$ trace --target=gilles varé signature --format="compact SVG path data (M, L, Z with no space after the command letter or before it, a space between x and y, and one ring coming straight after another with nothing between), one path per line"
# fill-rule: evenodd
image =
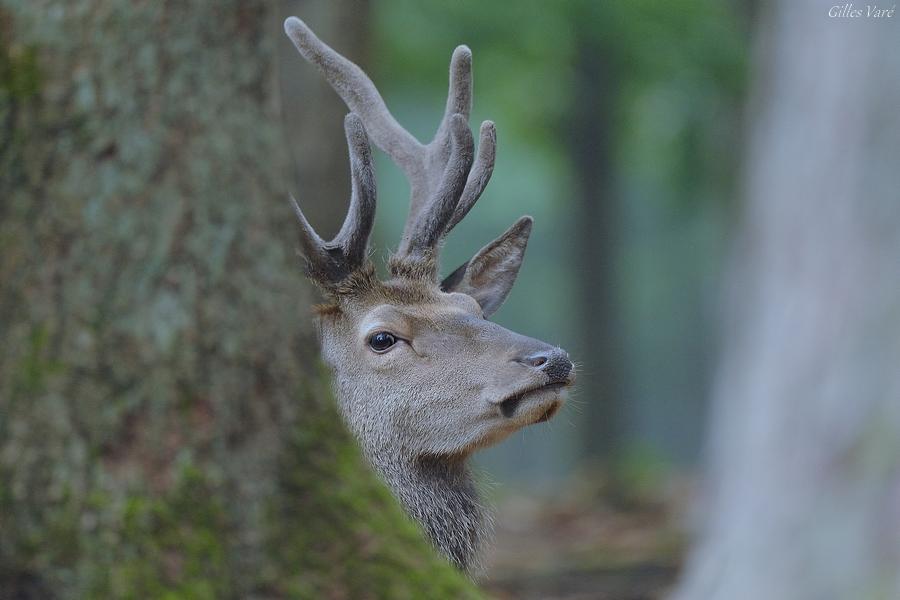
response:
M828 15L831 18L893 18L896 12L896 4L889 8L880 8L876 5L867 5L863 8L857 8L851 3L844 3L846 4L832 6L829 10Z

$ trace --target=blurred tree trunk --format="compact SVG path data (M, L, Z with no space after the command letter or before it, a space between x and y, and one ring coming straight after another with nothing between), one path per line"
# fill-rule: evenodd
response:
M617 359L623 354L620 342L618 300L615 293L617 247L616 232L619 225L619 213L614 193L613 160L614 131L612 118L616 95L615 49L590 28L597 16L589 9L576 22L574 102L568 124L571 158L577 184L575 261L580 288L583 373L579 383L580 393L586 400L585 409L588 425L585 429L585 448L588 455L610 462L620 443L623 423L621 366ZM595 12L606 13L602 7Z
M828 4L807 0L776 3L764 16L758 47L763 53L756 81L754 123L745 182L746 208L728 291L722 362L716 383L710 445L711 466L700 539L675 598L687 600L720 599L814 600L900 597L900 223L900 41L894 20L827 18Z
M320 371L309 310L312 295L299 270L292 215L284 198L289 189L275 65L282 18L265 1L168 3L97 0L0 2L0 361L0 597L196 598L263 597L450 597L471 592L471 587L437 557L362 462L339 422ZM346 152L338 117L315 139L292 140L295 147L314 147L321 156L341 158L321 165L323 182L347 179ZM333 6L357 26L338 30L357 40L366 13L344 2ZM300 188L301 200L327 202L341 216L346 203L317 183L315 198ZM301 109L310 114L330 114L307 102ZM343 50L340 34L328 39Z
M279 83L283 107L282 121L291 144L290 152L294 159L291 165L296 189L302 189L305 197L304 212L322 236L329 240L337 233L345 215L346 204L333 201L350 197L350 186L347 150L341 129L335 130L335 123L341 124L348 109L318 71L307 63L285 35L281 35L278 43ZM368 46L369 0L281 0L279 14L300 16L309 23L315 24L317 34L324 40L339 42L343 53L362 63ZM320 140L325 143L297 143L301 140Z

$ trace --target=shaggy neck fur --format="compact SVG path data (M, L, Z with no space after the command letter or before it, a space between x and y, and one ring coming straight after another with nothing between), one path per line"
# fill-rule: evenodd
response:
M409 514L420 523L434 545L463 571L471 572L477 564L478 550L485 535L491 524L489 516L481 505L465 459L447 458L409 458L390 453L378 453L368 457Z

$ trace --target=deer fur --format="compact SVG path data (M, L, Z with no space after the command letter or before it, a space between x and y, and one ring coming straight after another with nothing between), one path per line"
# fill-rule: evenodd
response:
M303 56L318 68L352 110L344 122L351 159L352 192L348 215L336 238L327 242L318 236L294 200L307 274L329 300L317 316L324 360L332 371L340 411L368 460L439 551L462 570L471 572L490 521L480 501L466 461L474 451L498 442L520 428L551 418L564 401L563 390L573 382L573 365L563 350L508 330L487 320L507 296L521 267L533 219L524 216L442 281L437 278L439 248L444 237L470 210L486 186L493 169L496 144L494 123L482 123L477 155L467 121L471 103L471 52L461 45L452 55L450 73L450 90L445 115L432 142L422 145L396 122L368 77L356 66L320 41L304 23L293 16L284 23L286 32ZM368 257L367 244L375 213L375 181L368 136L405 171L411 186L410 210L398 250L389 260L390 278L379 281Z

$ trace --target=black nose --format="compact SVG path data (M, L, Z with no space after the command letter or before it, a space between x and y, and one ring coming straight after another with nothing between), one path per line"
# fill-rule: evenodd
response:
M573 365L569 358L568 354L563 350L555 347L554 349L537 353L527 357L520 362L539 369L545 373L549 379L549 383L565 383L572 371Z

